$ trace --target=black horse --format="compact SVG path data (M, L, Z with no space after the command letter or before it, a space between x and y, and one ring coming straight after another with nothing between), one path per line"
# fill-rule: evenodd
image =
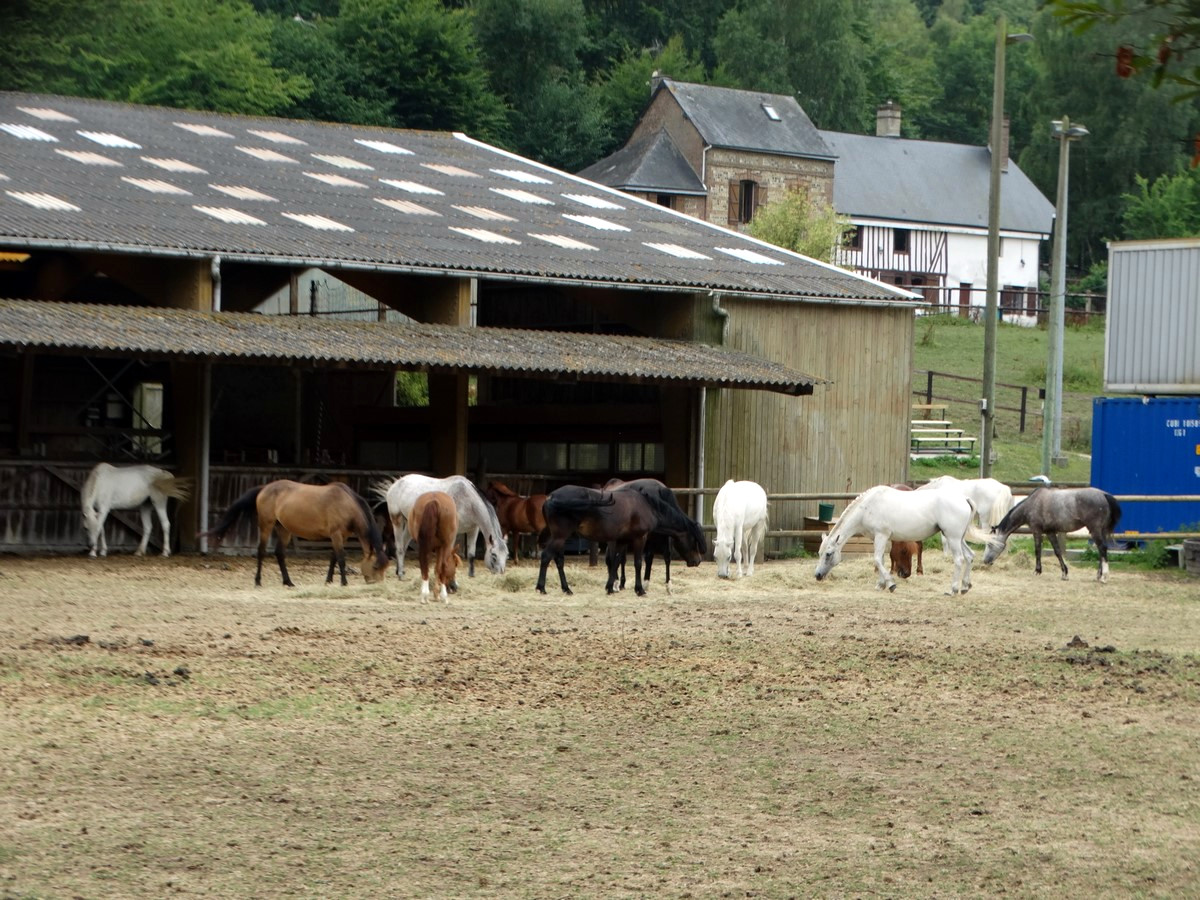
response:
M593 541L608 543L610 547L619 545L633 551L636 568L635 592L642 597L645 593L641 576L642 557L647 538L658 525L661 515L666 515L660 503L650 501L638 491L602 491L570 484L548 494L543 510L549 537L542 552L537 590L544 595L547 570L551 558L555 560L563 593L571 594L564 572L564 544L571 535L576 534ZM608 571L607 592L613 593L617 575L616 556L609 554L606 558Z
M649 581L654 557L659 554L664 558L665 583L670 591L670 566L673 548L680 558L684 559L688 567L698 566L708 551L707 541L700 524L685 514L673 491L657 479L645 478L623 481L614 477L603 486L605 490L634 490L641 494L662 510L659 523L648 538L644 549L645 567L643 579ZM610 544L607 552L619 554L620 575L619 589L624 589L626 555L619 546Z

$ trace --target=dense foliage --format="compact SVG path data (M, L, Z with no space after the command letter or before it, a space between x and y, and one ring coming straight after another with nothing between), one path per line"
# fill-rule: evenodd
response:
M1012 156L1050 199L1055 196L1059 152L1049 122L1065 115L1088 126L1092 136L1072 146L1069 263L1080 272L1105 259L1105 240L1198 232L1195 184L1183 170L1196 151L1200 112L1190 51L1200 28L1184 0L1054 0L1045 7L1037 0L88 0L8 0L0 6L5 53L0 56L0 89L55 93L182 107L416 128L459 130L554 166L576 171L621 146L648 99L651 74L657 70L674 78L794 95L820 129L871 132L876 105L891 99L902 107L905 137L983 144L988 138L997 14L1007 16L1009 31L1031 31L1037 40L1006 50L1006 108L1012 120ZM1144 15L1150 7L1167 9L1168 17Z

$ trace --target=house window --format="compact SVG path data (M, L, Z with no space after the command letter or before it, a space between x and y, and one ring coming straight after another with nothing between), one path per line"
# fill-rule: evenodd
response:
M906 254L909 252L910 236L910 229L893 229L893 251L896 253L902 253Z
M860 228L852 226L847 233L846 237L845 246L850 249L855 250L862 250L862 234Z
M740 200L738 214L738 222L742 224L749 223L754 215L757 184L751 180L741 180L740 185Z
M675 195L664 193L658 193L656 196L656 201L658 205L671 209L675 209Z

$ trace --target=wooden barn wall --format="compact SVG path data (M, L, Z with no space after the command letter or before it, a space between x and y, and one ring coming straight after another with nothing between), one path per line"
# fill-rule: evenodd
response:
M723 305L730 312L726 346L774 360L834 383L817 386L811 396L791 397L763 391L708 390L706 408L705 487L718 488L729 478L757 480L769 493L859 491L875 484L907 479L914 316L912 309L761 302L730 300ZM771 511L771 528L801 528L804 516L817 516L817 502L777 502ZM706 505L706 521L711 521L711 498Z

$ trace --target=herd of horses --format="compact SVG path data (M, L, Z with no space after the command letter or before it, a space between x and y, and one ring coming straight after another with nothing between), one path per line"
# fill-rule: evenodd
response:
M674 492L657 479L611 480L601 488L567 485L544 495L520 496L502 482L492 481L482 490L462 474L439 478L413 473L375 483L371 490L387 510L382 528L368 500L341 482L319 485L279 479L246 491L225 510L213 528L203 534L216 549L243 516L254 515L259 529L255 585L261 585L263 565L271 535L283 585L291 586L285 552L292 538L331 541L331 553L326 583L332 582L335 566L346 586L346 543L356 537L364 552L360 570L366 582L381 582L392 559L398 578L403 576L405 556L412 541L416 541L423 603L436 593L443 602L457 589L458 540L465 535L469 575L473 576L477 542L484 540L484 566L495 575L504 574L511 544L516 558L521 535L533 535L541 549L537 591L544 594L549 563L555 562L562 593L571 594L564 566L566 544L575 535L606 546L607 593L624 588L626 556L633 554L635 593L644 596L654 555L662 555L668 593L672 555L695 567L709 554L704 529L684 512ZM861 533L872 537L878 589L896 590L895 575L923 574L922 542L940 532L944 551L954 560L949 595L969 591L974 553L968 542L985 544L984 565L993 563L1017 528L1028 528L1034 537L1036 573L1040 575L1043 538L1050 540L1065 580L1069 570L1064 558L1064 535L1085 528L1100 555L1097 578L1103 584L1109 575L1107 549L1121 515L1114 496L1096 488L1040 487L1018 502L1005 484L989 478L962 480L946 475L914 489L907 485L876 485L856 496L822 539L814 576L821 582L837 564L849 539ZM152 508L163 530L163 556L171 555L167 499L187 499L191 485L163 469L147 465L117 467L101 462L90 472L80 495L90 557L108 555L103 526L110 510L140 508L143 531L137 554L144 555L150 537ZM716 531L713 553L719 577L750 577L769 522L766 490L753 481L728 480L718 493L713 507ZM890 548L891 568L884 567L884 555Z

